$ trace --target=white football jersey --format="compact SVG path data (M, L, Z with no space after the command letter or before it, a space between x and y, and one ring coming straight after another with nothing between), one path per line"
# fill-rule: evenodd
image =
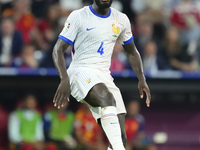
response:
M127 16L113 8L109 8L109 14L105 16L99 15L93 9L91 4L90 6L86 6L81 9L73 11L69 16L62 31L58 37L73 46L72 53L72 61L69 67L87 67L100 69L107 70L110 68L112 52L117 39L119 40L121 44L125 45L130 43L133 39L130 22Z

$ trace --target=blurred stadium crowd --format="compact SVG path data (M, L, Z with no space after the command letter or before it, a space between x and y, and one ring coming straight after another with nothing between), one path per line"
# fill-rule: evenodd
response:
M32 94L26 94L22 99L18 101L16 108L10 112L6 111L0 106L0 150L102 150L107 149L109 143L105 135L94 119L87 105L85 104L81 104L78 106L76 111L71 111L67 103L62 109L53 108L52 104L46 104L43 109L38 103L38 100L36 96ZM140 105L139 101L131 99L127 104L127 114L125 123L125 127L127 134L127 150L156 150L156 148L149 138L145 134L145 120L143 116L139 113L140 109Z
M142 57L145 71L171 70L194 71L199 71L200 61L200 1L198 0L118 0L114 0L112 7L113 7L127 14L131 22L135 43ZM54 45L67 17L73 10L78 9L86 5L90 5L94 0L0 0L0 28L0 67L6 67L29 68L50 67L54 67L51 56L52 50ZM127 61L126 56L121 45L117 42L113 53L112 60L111 71L120 71L130 68ZM66 62L67 67L71 61L71 53L69 49L65 54Z

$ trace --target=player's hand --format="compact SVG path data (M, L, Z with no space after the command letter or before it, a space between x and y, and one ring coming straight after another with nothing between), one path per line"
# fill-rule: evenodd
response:
M62 106L63 107L66 102L69 102L69 98L70 94L71 93L69 80L61 80L61 81L58 87L55 95L53 100L54 106L58 108L59 110Z
M139 91L140 93L140 97L143 98L144 96L143 90L146 94L146 101L147 107L150 107L151 96L149 88L146 82L147 81L139 81L138 86Z

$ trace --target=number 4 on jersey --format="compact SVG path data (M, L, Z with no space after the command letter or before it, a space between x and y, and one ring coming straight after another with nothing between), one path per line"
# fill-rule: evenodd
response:
M104 50L103 46L104 42L102 42L97 52L101 54L99 55L103 55L104 51Z

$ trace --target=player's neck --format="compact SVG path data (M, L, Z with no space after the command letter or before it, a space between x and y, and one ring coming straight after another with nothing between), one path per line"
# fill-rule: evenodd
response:
M97 13L104 16L109 14L109 8L101 9L94 3L92 6L93 10Z

